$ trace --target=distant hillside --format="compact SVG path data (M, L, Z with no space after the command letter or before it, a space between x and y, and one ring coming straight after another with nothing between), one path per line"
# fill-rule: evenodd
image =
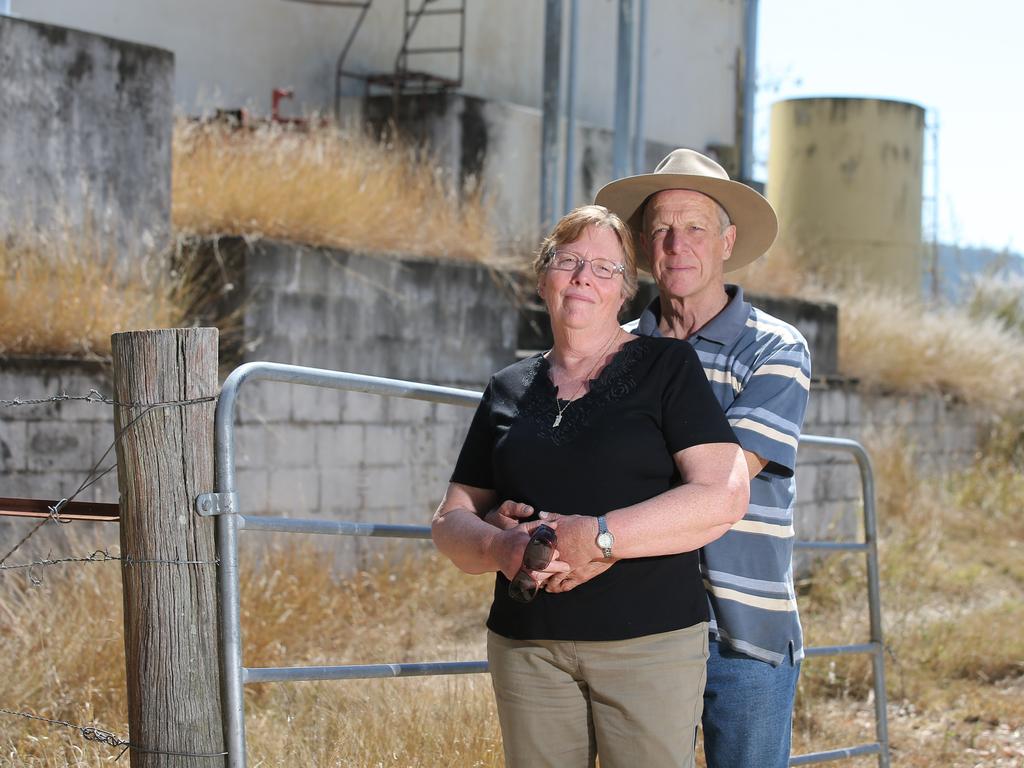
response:
M971 278L978 276L1024 276L1024 254L981 248L968 248L947 244L940 244L938 260L939 281L942 295L955 302L965 298L964 294L969 286ZM925 295L930 295L932 290L932 276L926 273L924 280Z

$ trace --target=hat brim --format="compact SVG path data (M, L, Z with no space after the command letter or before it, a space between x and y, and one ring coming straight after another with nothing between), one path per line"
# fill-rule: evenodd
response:
M732 180L700 175L661 173L652 173L623 178L609 183L598 192L594 203L606 207L628 224L638 237L642 234L642 205L652 195L663 190L682 189L700 192L716 200L726 211L738 231L731 256L724 264L724 270L728 272L744 267L762 256L773 243L778 233L778 220L773 208L765 198L747 185Z

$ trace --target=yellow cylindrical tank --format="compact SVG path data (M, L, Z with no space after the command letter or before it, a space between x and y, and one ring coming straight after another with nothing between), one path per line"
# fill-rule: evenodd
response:
M921 224L925 110L918 105L904 102L877 99L824 97L783 100L772 105L770 147L766 195L780 217L780 235L772 251L784 250L796 265L813 271L831 282L861 281L868 285L882 285L918 295L921 291L923 252Z

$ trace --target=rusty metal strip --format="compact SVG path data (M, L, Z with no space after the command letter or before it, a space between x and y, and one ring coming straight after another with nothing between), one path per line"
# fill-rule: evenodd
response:
M114 503L70 501L64 504L60 511L60 518L66 520L81 520L99 522L118 522L120 516L119 505ZM51 515L50 508L57 504L58 500L44 500L0 497L0 516L35 518L45 518Z

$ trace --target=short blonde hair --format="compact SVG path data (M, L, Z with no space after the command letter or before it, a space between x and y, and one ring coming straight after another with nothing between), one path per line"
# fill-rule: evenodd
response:
M627 301L632 299L636 294L638 286L636 249L634 237L631 231L619 217L603 206L595 205L587 205L576 208L565 215L555 226L551 233L543 240L533 261L533 269L538 279L546 269L552 255L560 246L578 240L588 227L602 227L610 230L618 237L623 253L623 296Z

